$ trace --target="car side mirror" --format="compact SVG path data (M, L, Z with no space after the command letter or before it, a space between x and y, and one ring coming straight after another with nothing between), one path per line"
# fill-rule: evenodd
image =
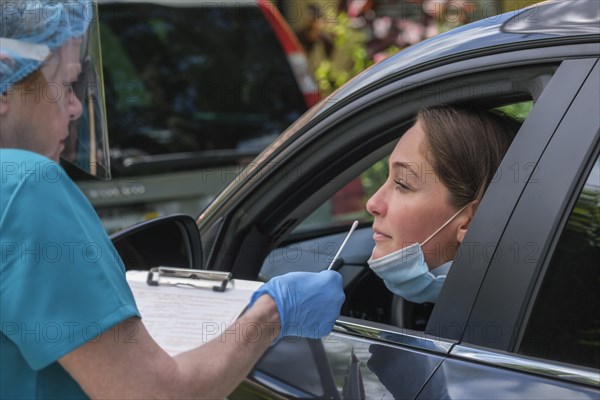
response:
M155 267L161 266L202 269L202 253L200 235L194 219L188 215L176 214L155 219L137 224L111 235L110 237L127 270L148 270Z

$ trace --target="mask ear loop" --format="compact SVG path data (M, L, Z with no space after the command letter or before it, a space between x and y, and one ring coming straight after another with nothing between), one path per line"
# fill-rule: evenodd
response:
M470 203L471 202L469 202L460 209L452 216L439 228L424 241L419 246L423 246L437 234L456 218Z

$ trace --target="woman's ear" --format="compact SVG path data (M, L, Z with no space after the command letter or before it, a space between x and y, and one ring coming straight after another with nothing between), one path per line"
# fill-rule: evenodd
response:
M471 221L473 218L479 203L479 200L473 200L466 206L462 214L459 218L459 223L457 231L457 242L462 243L470 225Z

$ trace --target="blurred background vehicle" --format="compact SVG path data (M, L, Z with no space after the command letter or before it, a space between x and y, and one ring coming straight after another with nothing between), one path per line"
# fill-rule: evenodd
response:
M201 0L171 1L100 0L99 5L108 122L113 180L109 182L81 180L78 185L95 207L107 230L113 232L136 222L172 213L198 214L219 190L233 179L249 161L320 98L302 46L273 3L267 0L205 1Z

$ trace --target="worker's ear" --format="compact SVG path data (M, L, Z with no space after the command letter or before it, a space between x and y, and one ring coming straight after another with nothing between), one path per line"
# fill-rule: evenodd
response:
M464 210L461 214L458 219L459 224L457 229L456 236L458 242L461 243L464 239L479 203L479 200L474 200L466 206Z
M0 93L0 115L5 115L8 111L8 99L7 92L3 92L5 93ZM0 50L0 63L9 63L9 65L12 61L6 54L1 52L1 48Z
M9 103L8 98L6 93L2 93L0 96L0 115L5 115L8 111L9 107Z

